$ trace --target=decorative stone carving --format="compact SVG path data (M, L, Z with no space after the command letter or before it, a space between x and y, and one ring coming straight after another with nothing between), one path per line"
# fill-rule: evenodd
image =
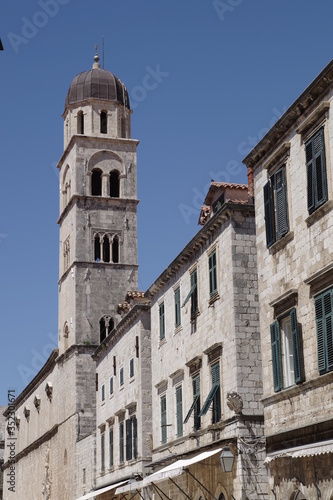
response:
M243 402L241 397L236 391L232 391L227 393L227 404L230 410L234 411L238 415L242 413L243 406Z
M24 409L23 413L24 413L25 418L28 420L30 417L30 408L27 406L25 406Z
M52 400L53 390L53 386L51 382L47 382L46 386L45 387L45 391L49 400L51 401Z
M21 419L20 416L15 416L15 423L18 430L20 429L20 423Z
M36 395L34 399L34 404L38 412L39 412L41 404L41 399L39 395Z
M51 477L49 460L50 450L48 446L46 451L45 472L44 477L45 479L43 483L42 494L42 496L43 500L50 500L51 496Z

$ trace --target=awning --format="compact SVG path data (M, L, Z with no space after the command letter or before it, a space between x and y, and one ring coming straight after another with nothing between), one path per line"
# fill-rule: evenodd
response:
M102 494L106 492L121 486L128 482L128 480L124 481L123 481L109 485L105 487L91 492L83 496L78 498L77 500L86 500L90 499L94 497L97 497Z
M179 460L155 473L148 476L143 479L143 487L153 482L161 481L170 477L178 476L183 473L184 469L195 463L199 462L208 458L222 451L222 447L217 449L204 452L199 454L189 459L183 459Z
M276 459L285 457L294 458L306 457L324 454L329 453L333 453L333 440L325 441L308 445L291 448L274 452L268 454L264 462L266 464L267 464Z

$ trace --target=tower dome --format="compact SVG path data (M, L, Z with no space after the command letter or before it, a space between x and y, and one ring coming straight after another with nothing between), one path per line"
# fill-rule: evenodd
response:
M126 88L119 78L118 78L110 72L100 68L99 59L97 52L94 59L95 61L92 69L78 74L73 80L68 91L65 102L65 107L72 104L77 104L89 99L94 99L108 101L113 101L121 104L130 110L129 96Z

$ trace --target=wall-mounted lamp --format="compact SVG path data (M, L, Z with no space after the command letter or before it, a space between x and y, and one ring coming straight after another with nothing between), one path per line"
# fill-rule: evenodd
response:
M223 472L231 472L233 467L234 459L234 455L231 451L229 446L225 446L222 450L220 457L220 460Z

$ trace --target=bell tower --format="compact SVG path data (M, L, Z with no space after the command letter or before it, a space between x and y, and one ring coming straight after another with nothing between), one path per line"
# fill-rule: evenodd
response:
M127 89L123 83L111 73L100 68L97 49L92 70L78 74L72 81L66 97L64 115L64 151L58 164L60 172L60 215L58 221L60 228L59 299L59 354L64 353L71 345L95 345L100 343L111 331L118 321L117 306L129 290L137 290L138 282L137 245L137 162L136 149L139 142L131 138L131 113Z

